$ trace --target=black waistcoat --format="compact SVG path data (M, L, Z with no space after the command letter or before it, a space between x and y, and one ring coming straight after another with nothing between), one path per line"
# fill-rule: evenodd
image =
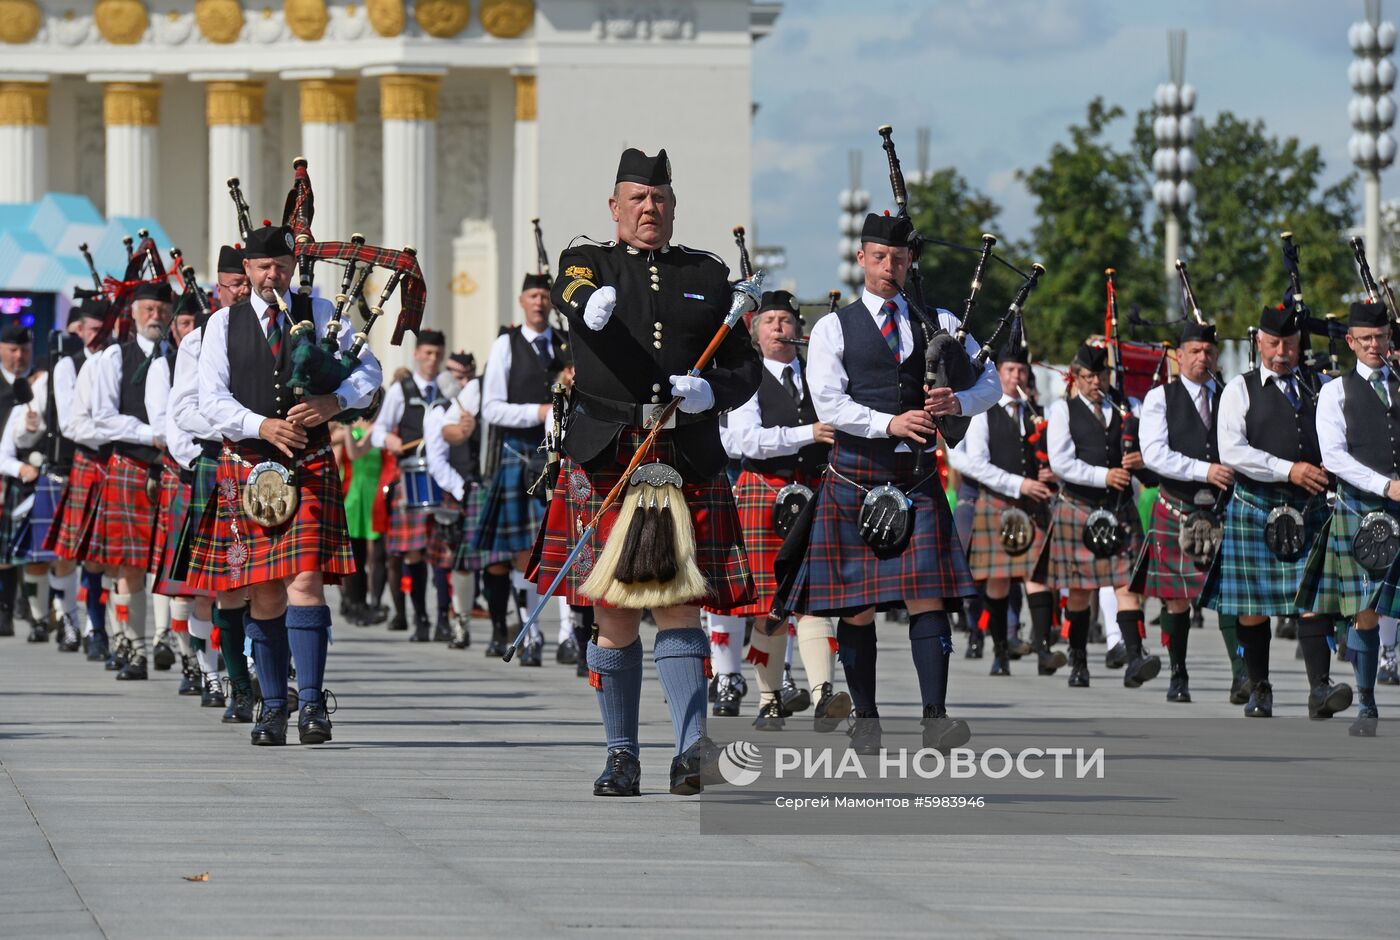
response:
M1096 467L1114 468L1122 466L1122 419L1116 409L1112 411L1107 427L1101 424L1093 412L1094 407L1080 396L1075 396L1068 402L1069 425L1077 459ZM1106 494L1106 489L1065 482L1065 488L1080 499L1088 501L1102 500Z
M14 407L19 403L13 384L0 374L0 432L2 432ZM21 379L17 377L17 381L27 381L27 379Z
M404 402L402 413L398 423L397 434L403 442L421 441L423 437L426 404L413 377L407 376L399 382Z
M1353 367L1340 379L1344 384L1343 416L1346 429L1347 452L1365 466L1389 478L1395 477L1400 465L1400 391L1393 380L1389 383L1390 401L1389 408L1382 402L1370 384Z
M1193 459L1214 463L1219 463L1219 455L1217 431L1221 390L1218 384L1211 400L1212 425L1208 430L1202 422L1194 400L1181 380L1177 379L1165 386L1164 397L1169 449ZM1194 481L1177 480L1166 476L1160 476L1160 486L1170 494L1189 503L1204 484Z
M842 359L848 379L847 394L853 401L879 412L895 415L922 408L924 400L923 382L925 342L922 329L917 323L911 324L914 342L913 353L898 363L865 304L859 299L836 313L842 331L844 348ZM899 438L868 439L836 431L843 446L869 452L872 448L890 454L902 443L908 443Z
M291 370L291 342L289 325L284 325L280 355L275 360L267 341L264 325L248 300L229 307L228 330L229 391L241 405L264 417L285 418L286 412L295 402L287 383ZM268 460L285 463L287 459L274 445L259 438L239 442L239 447L253 450ZM316 449L329 441L328 425L323 424L307 430L307 450Z
M1296 412L1286 396L1272 380L1265 388L1257 369L1246 373L1244 377L1249 404L1246 415L1246 439L1250 446L1284 460L1321 465L1320 452L1316 431L1315 408L1315 391L1310 393L1307 379L1300 375L1296 381L1302 408ZM1251 485L1262 490L1285 492L1295 496L1306 492L1286 482L1266 482L1250 480Z
M551 343L551 365L546 368L531 342L525 338L520 328L512 327L509 331L511 350L511 361L510 372L507 378L507 401L514 404L542 404L552 401L551 385L563 366Z
M766 428L808 426L818 421L810 393L810 384L804 374L801 402L797 404L782 383L765 366L757 394L762 426ZM815 478L827 462L830 448L826 445L814 442L801 448L797 453L763 459L744 458L743 467L752 471L791 480L800 472L804 477Z
M1037 478L1032 461L1032 451L1026 440L1024 425L1026 404L1021 403L1021 421L1014 420L1006 410L1005 403L998 403L987 411L989 461L1002 471L1033 479Z
M146 364L149 357L135 340L122 345L120 350L121 368L119 383L119 414L133 417L145 424L149 424L144 398L146 381L149 377L149 369ZM115 452L123 454L136 461L149 465L159 461L160 453L155 447L127 442L116 442ZM133 378L139 374L139 379Z

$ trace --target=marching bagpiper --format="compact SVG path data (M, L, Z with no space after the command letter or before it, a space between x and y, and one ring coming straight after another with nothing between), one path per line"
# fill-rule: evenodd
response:
M368 405L383 378L378 360L366 350L333 393L308 395L296 402L287 386L291 373L290 317L280 309L291 304L288 292L294 270L292 234L285 226L269 225L253 231L246 242L244 266L253 290L248 299L216 312L205 325L199 364L199 405L223 441L218 464L214 511L204 513L191 550L190 587L218 591L220 609L236 610L246 593L250 595L246 631L252 642L264 707L250 737L255 745L284 745L288 718L286 680L293 657L297 665L299 739L306 745L331 741L331 725L323 683L331 616L324 598L324 583L354 570L346 529L340 480L329 443L328 421L343 411ZM324 337L335 307L319 297L309 303L315 338ZM336 332L339 351L346 354L353 344L348 331Z
M1380 655L1379 617L1400 615L1400 566L1394 564L1400 545L1400 386L1390 362L1392 326L1383 304L1354 303L1349 310L1347 342L1357 360L1353 368L1320 389L1317 402L1317 435L1322 466L1337 477L1335 506L1325 537L1317 539L1297 601L1300 609L1342 617L1351 623L1345 642L1357 684L1358 713L1348 732L1354 736L1375 736L1379 719L1374 694ZM1327 717L1321 708L1336 691L1314 686L1309 698L1310 717Z
M562 446L564 452L541 543L536 585L548 587L572 560L564 588L571 602L594 600L598 639L586 648L591 684L596 688L608 746L607 766L594 785L595 796L639 795L639 717L643 656L639 632L642 607L650 607L658 627L653 656L676 733L670 792L690 795L717 781L718 747L706 735L706 663L709 643L700 625L700 604L728 609L752 602L754 591L729 482L716 414L748 401L758 387L762 366L742 327L726 332L735 315L727 267L717 256L670 243L676 204L665 150L653 157L631 148L621 154L610 204L618 239L605 245L579 239L561 254L553 303L568 319L576 368L572 413ZM632 468L628 493L599 518L606 496ZM658 546L660 551L623 553L634 537ZM648 424L669 414L675 419L652 437ZM596 557L588 538L596 531L603 549ZM644 455L637 450L650 436L655 445ZM705 358L715 339L721 339L711 362Z
M1216 372L1216 327L1187 318L1177 352L1180 375L1172 382L1152 388L1144 399L1140 432L1143 461L1161 479L1138 572L1143 579L1142 594L1162 600L1161 629L1167 641L1170 669L1167 701L1191 702L1186 657L1191 627L1191 604L1198 599L1219 541L1221 508L1228 499L1235 478L1234 469L1222 462L1217 436L1219 406L1224 387ZM1235 705L1247 700L1247 680L1236 647L1236 616L1222 613L1218 620L1234 673L1228 699Z
M1301 362L1300 328L1293 310L1280 305L1264 307L1255 340L1261 365L1229 381L1221 397L1217 423L1221 462L1235 469L1235 487L1225 515L1221 544L1202 591L1202 606L1238 617L1237 633L1252 691L1243 709L1247 717L1272 717L1273 699L1269 678L1270 618L1298 615L1296 599L1312 544L1326 523L1329 477L1321 462L1316 423L1316 398L1323 379ZM1332 632L1332 617L1306 615L1299 618L1298 635L1311 687L1309 714L1322 719L1349 706L1352 696L1349 685L1331 686L1327 638Z
M12 616L16 605L24 605L31 627L28 641L42 643L48 639L45 615L37 609L36 580L43 577L43 566L28 565L27 551L16 552L14 542L23 535L28 513L20 509L27 502L32 504L41 469L26 459L43 441L45 427L42 412L34 405L47 399L48 376L45 372L33 373L33 336L30 330L16 322L7 324L0 331L0 484L4 495L0 503L0 637L13 635ZM22 573L24 589L19 588Z
M952 452L958 470L977 486L968 557L972 576L981 586L994 652L990 675L1009 675L1008 602L1012 583L1019 581L1025 592L1032 625L1031 645L1037 656L1039 675L1051 675L1067 662L1063 653L1050 650L1050 633L1058 597L1049 587L1048 544L1051 499L1055 497L1055 473L1037 455L1036 439L1039 413L1025 396L1031 379L1028 351L1022 342L1008 342L996 360L1002 396L995 406L973 417L963 440Z
M1136 688L1160 673L1160 659L1143 651L1143 618L1140 599L1129 589L1132 565L1140 550L1143 538L1141 523L1132 495L1133 473L1144 468L1141 452L1125 452L1123 430L1126 413L1138 411L1139 402L1122 396L1110 386L1106 348L1083 343L1070 363L1074 396L1055 402L1047 413L1047 437L1049 464L1063 486L1052 524L1051 577L1057 587L1068 590L1070 687L1088 687L1087 644L1092 596L1104 587L1113 587L1118 604L1117 619L1128 654L1123 680L1125 687Z
M756 395L728 415L727 440L743 460L743 469L734 492L757 595L755 602L723 612L731 644L742 646L745 617L765 618L773 606L776 583L773 565L787 528L820 483L834 437L833 427L817 419L811 383L797 351L802 321L795 300L788 291L765 292L750 325L765 368ZM814 730L831 732L851 713L849 693L833 688L836 636L830 618L799 615L796 619L796 642L816 700ZM785 617L770 636L760 621L750 639L749 661L755 666L760 697L755 729L780 730L791 711L783 705L782 688L789 627Z

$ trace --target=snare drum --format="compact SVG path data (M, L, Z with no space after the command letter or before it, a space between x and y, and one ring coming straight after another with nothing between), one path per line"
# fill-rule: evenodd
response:
M435 509L441 506L443 493L441 488L433 479L428 470L426 457L416 456L399 460L401 496L405 507L415 509Z

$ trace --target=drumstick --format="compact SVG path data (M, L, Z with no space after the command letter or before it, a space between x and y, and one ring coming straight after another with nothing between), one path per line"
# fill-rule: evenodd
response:
M401 451L406 451L415 448L423 442L423 437L402 444L400 448Z

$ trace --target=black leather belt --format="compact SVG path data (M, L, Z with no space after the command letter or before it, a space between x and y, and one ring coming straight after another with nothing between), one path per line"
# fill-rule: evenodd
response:
M212 441L195 438L193 442L200 447L201 452L201 456L217 461L219 457L223 447L222 441Z
M81 453L97 462L105 462L111 455L114 449L114 445L109 443L97 448L93 448L80 444L75 444L76 451Z
M597 419L634 427L645 427L654 412L665 407L668 402L642 404L615 400L589 394L575 387L573 394L573 405L582 413ZM712 415L706 413L690 414L677 409L674 416L676 426L684 426L712 419Z

